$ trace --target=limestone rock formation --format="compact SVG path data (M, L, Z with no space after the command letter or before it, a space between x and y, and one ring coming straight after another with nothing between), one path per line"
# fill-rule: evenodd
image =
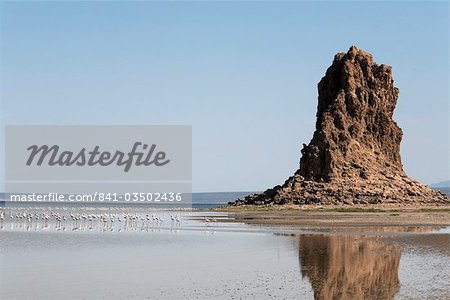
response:
M403 133L393 119L399 91L394 85L391 66L377 65L369 53L352 46L347 53L338 53L318 85L318 104L315 129L311 142L302 148L299 170L281 186L277 186L262 193L248 196L242 200L237 200L233 205L248 204L283 204L287 203L298 204L318 203L327 204L382 203L391 202L450 203L447 196L409 178L403 171L400 154L400 145Z

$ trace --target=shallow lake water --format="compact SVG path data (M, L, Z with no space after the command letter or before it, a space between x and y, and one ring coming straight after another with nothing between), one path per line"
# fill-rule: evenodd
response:
M450 299L450 289L448 281L450 277L450 232L448 228L425 228L415 227L399 230L395 228L345 228L337 231L297 230L279 227L273 228L220 221L228 216L223 213L211 213L199 211L152 211L136 209L49 209L35 207L31 209L16 208L4 209L4 219L0 224L0 299L256 299Z

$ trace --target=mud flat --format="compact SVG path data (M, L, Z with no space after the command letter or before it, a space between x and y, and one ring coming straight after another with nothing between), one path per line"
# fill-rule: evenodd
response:
M341 207L321 205L313 206L306 206L284 205L282 206L246 206L221 208L216 210L230 213L228 219L220 221L239 222L249 224L254 224L274 226L293 226L299 229L306 227L355 227L368 226L383 227L390 226L413 227L418 226L443 227L450 226L450 205L431 205L427 206L419 205L404 206L389 205L346 206Z

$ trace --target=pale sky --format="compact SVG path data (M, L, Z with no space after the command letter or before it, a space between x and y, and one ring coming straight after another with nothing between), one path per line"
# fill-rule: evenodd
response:
M1 2L1 100L2 126L9 124L191 124L193 129L193 190L197 192L208 191L249 191L262 190L284 182L298 167L301 144L309 142L313 134L317 101L317 84L331 63L335 53L345 51L353 44L373 54L375 61L393 66L395 85L401 90L394 118L405 133L401 149L405 171L413 178L429 183L449 179L449 13L448 2L268 2Z

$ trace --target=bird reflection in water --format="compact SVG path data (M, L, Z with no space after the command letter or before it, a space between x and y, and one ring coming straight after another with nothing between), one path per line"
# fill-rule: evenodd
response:
M299 240L299 257L302 277L307 277L314 291L315 300L342 299L392 299L399 290L400 286L398 274L399 264L403 248L398 244L370 236L321 235L300 235Z

